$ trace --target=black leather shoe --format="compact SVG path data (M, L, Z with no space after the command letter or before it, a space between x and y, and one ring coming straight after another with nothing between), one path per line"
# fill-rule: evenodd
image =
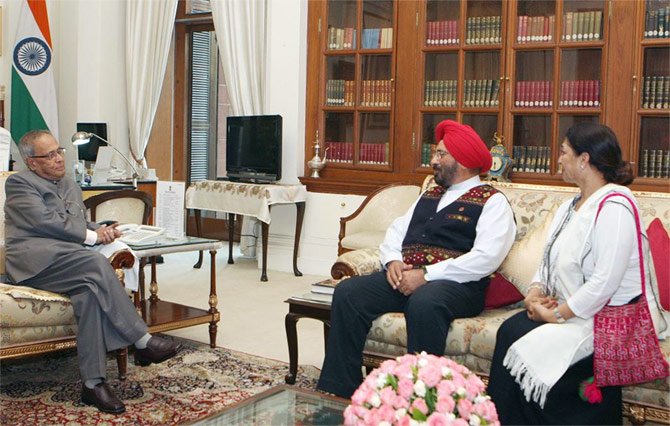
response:
M91 389L82 384L82 394L81 398L83 403L87 405L93 405L103 412L114 414L120 414L126 411L125 405L113 393L106 382L98 383L93 389Z
M181 349L182 345L176 342L161 338L153 335L147 343L147 347L144 349L136 349L135 354L135 361L142 366L146 366L152 363L160 363L172 357Z

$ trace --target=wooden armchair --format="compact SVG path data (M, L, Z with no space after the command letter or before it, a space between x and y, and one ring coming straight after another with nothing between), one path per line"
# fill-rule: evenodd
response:
M98 222L106 220L112 220L124 223L149 224L149 220L152 210L153 198L150 194L140 191L128 189L105 192L86 199L84 202L88 216L92 222Z

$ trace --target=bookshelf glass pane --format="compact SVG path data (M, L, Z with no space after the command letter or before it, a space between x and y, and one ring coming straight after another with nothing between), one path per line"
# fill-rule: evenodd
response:
M356 33L357 1L353 0L331 0L328 2L327 47L329 50L356 49Z
M390 114L386 113L360 113L360 141L358 155L358 159L359 163L363 164L384 165L388 164L389 154L390 130Z
M466 44L470 45L477 44L497 44L502 42L502 15L503 5L501 0L469 0L467 4L466 37Z
M363 2L363 30L361 42L361 49L376 49L393 48L393 0L367 0Z
M670 118L666 117L641 117L639 161L638 177L660 178L669 178L670 166Z
M361 69L359 87L359 100L361 106L376 107L388 107L391 103L391 55L361 55Z
M523 172L544 173L550 173L551 161L551 142L552 136L551 115L514 115L513 138L514 143L512 156L515 160L513 171Z
M515 86L514 107L537 108L545 108L553 106L553 77L554 57L553 50L539 50L535 51L516 51L515 72Z
M460 1L427 0L426 5L426 45L458 45L460 42L459 22L460 16Z
M463 84L463 106L479 108L484 107L497 107L499 104L499 77L501 76L500 63L500 51L477 51L475 52L466 52L465 59L465 78Z
M561 40L568 42L578 42L598 40L603 40L604 0L566 0L563 4L563 20L561 35Z
M421 166L430 167L430 163L435 144L436 144L435 137L435 131L437 124L444 120L456 120L456 114L423 114L422 121L421 148L422 146L421 157Z
M326 73L327 77L325 91L326 89L326 105L331 106L355 106L355 56L328 56L326 59Z
M458 88L457 82L458 74L458 52L450 52L448 53L425 54L425 61L424 106L449 107L456 107L457 102Z
M494 144L493 139L494 133L498 131L498 114L464 114L462 118L462 123L472 127L487 145L490 149Z
M351 163L353 159L354 123L353 113L325 112L325 133L324 138L325 142L325 146L328 150L328 162L341 163Z
M559 118L558 145L560 146L565 138L568 129L574 125L580 123L584 122L599 123L599 115L561 115Z
M666 0L645 0L645 25L644 38L665 38L670 37L670 3Z
M555 33L555 18L556 2L552 0L520 0L517 4L516 35L515 41L520 44L535 43L544 43L554 41Z
M596 107L600 107L601 89L602 63L602 51L599 47L595 49L566 49L562 50L561 66L561 83L559 95L559 106L566 108L575 108Z
M647 109L666 109L670 107L670 48L666 47L650 47L644 49L643 77L642 86L641 107Z

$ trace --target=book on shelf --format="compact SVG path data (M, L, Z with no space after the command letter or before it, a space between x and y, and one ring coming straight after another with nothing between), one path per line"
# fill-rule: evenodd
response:
M649 150L645 148L642 152L642 173L641 177L645 178L648 177L648 172L649 172L648 168L649 160Z
M655 177L656 171L655 172L656 160L656 150L652 149L650 150L649 151L648 164L648 168L647 177Z
M665 150L667 151L663 151L663 173L662 177L668 179L666 178L670 178L670 151Z
M311 293L329 294L333 294L336 286L342 280L330 279L325 280L321 281L312 284L311 289Z

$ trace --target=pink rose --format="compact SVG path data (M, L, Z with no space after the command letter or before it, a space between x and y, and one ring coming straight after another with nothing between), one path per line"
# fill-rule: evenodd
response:
M492 401L488 400L487 401L483 401L474 405L474 412L482 417L487 420L488 423L491 423L493 421L498 421L497 411L496 410L495 405Z
M399 364L403 364L412 365L410 366L416 365L417 360L417 356L412 354L405 354L397 359L397 360Z
M361 385L354 393L351 398L352 405L357 406L361 406L367 399L367 395L369 391L368 387L366 386Z
M426 422L430 426L447 426L449 423L445 415L435 412L428 417Z
M387 386L380 391L380 398L382 403L385 404L392 405L394 399L396 395L396 393L391 386Z
M466 385L466 389L472 389L472 394L475 395L480 393L484 391L485 390L485 386L484 384L479 377L473 374L467 378ZM470 392L470 390L467 391Z
M428 388L433 388L439 383L442 378L441 369L437 365L433 364L429 364L424 367L420 368L418 374L418 378L424 382Z
M353 406L353 410L355 415L359 418L363 419L368 412L368 409L364 407L360 406Z
M464 398L458 401L457 405L458 411L460 415L461 418L469 418L472 412L473 408L473 404L468 400Z
M397 425L400 426L410 426L410 422L411 418L409 415L407 415L398 420Z
M363 418L365 424L370 425L376 425L380 423L381 419L381 417L378 409L374 408L370 410L369 410Z
M395 410L389 405L383 404L379 409L379 414L382 420L392 423L395 419Z
M469 426L468 422L464 419L460 418L456 418L451 424L453 426Z
M409 403L407 399L403 398L401 395L397 395L394 399L392 405L397 409L402 408L406 409L409 407Z
M465 387L466 382L463 376L457 373L454 373L453 376L452 381L456 389L460 388L461 387Z
M455 402L453 398L449 395L438 396L438 398L436 405L436 411L439 411L441 413L452 413L455 407Z
M411 368L411 365L405 364L398 364L400 365L396 365L393 371L393 374L399 378L397 379L409 379L413 378L413 372Z
M388 374L392 374L394 367L395 369L396 362L393 360L386 360L380 365L379 370L383 372Z
M418 398L413 401L411 408L413 408L409 411L413 411L413 409L417 409L424 414L428 414L428 408L424 399L422 398Z
M437 388L436 386L437 390L438 397L444 395L450 395L456 391L456 387L452 381L448 380L445 380L438 383Z
M344 420L346 425L354 425L356 422L357 418L354 412L354 409L350 404L345 410L343 414Z
M412 380L405 378L399 380L398 385L398 394L402 396L402 397L406 399L410 399L413 394L413 388L414 384Z

